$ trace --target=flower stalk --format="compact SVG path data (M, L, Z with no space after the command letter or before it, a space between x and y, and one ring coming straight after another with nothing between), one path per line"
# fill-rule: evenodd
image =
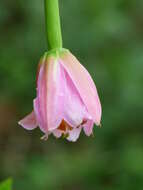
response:
M60 20L59 9L59 5L58 0L44 0L45 2L45 19L46 35L48 45L48 49L50 50L60 48L62 48L62 40L61 27Z

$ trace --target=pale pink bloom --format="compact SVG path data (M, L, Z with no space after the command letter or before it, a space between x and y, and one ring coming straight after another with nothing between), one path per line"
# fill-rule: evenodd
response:
M49 55L45 55L41 62L38 70L37 85L37 96L34 100L33 105L34 108L31 114L30 114L20 121L18 123L26 129L31 130L38 126L44 134L43 139L47 139L49 134L53 134L57 138L64 136L68 140L73 142L77 140L79 136L82 129L83 129L86 135L89 136L93 133L93 127L94 123L98 126L100 125L101 115L101 106L96 87L89 73L69 51L67 51L59 56Z

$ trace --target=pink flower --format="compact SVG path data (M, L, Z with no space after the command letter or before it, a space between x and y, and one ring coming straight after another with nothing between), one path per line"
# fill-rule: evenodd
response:
M100 125L101 115L101 106L96 87L91 77L88 72L70 52L66 50L64 53L49 54L45 54L40 63L38 71L37 84L37 96L34 100L33 105L34 109L31 113L19 122L20 125L26 129L31 130L38 126L45 135L41 138L47 139L48 135L52 133L55 137L59 138L63 135L70 141L76 141L78 138L82 129L83 129L86 135L89 136L93 133L93 127L94 123L98 126Z

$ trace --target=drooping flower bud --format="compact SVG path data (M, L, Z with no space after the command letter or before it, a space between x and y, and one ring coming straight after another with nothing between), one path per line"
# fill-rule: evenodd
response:
M98 126L100 125L101 115L101 106L96 87L90 75L86 69L79 62L68 50L63 49L61 50L53 50L45 54L41 60L38 68L37 81L37 97L34 99L33 104L34 109L31 113L18 123L26 129L31 130L38 126L44 134L43 139L47 139L51 133L58 138L64 136L68 140L73 142L77 140L79 136L82 129L83 129L86 135L89 136L93 133L93 127L94 123Z

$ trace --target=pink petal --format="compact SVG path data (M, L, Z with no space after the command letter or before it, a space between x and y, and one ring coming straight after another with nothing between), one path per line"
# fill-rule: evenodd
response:
M90 75L87 70L83 67L75 57L74 57L70 52L63 55L61 63L63 63L63 65L66 71L72 80L81 97L83 101L86 106L89 113L96 124L96 125L100 125L101 115L101 106L96 87Z
M53 131L53 135L57 138L60 138L61 137L63 132L60 130L56 129Z
M63 118L70 126L75 127L79 126L82 122L83 121L83 117L86 117L87 112L85 107L81 99L79 94L72 81L65 70L61 64L61 70L63 69L62 77L62 81L61 82L63 90L64 96L63 108L62 110L63 114Z
M42 63L40 69L38 69L39 74L38 72L37 85L37 95L38 97L33 101L34 105L32 106L34 106L34 110L37 118L38 124L39 125L41 130L44 132L46 132L46 123L45 125L46 115L45 103L46 95L46 89L45 78L44 63ZM40 101L40 97L42 97L41 99Z
M23 119L18 122L19 126L20 125L24 128L28 130L31 130L36 128L37 126L37 122L36 117L34 111L33 111Z
M43 63L44 64L46 60L46 52L42 58L41 56L41 58L38 65L37 69L36 78L36 83L38 86L38 80L40 69Z
M80 128L75 128L72 130L67 131L69 132L69 137L68 135L67 140L74 142L77 141L77 140L79 137L82 127L78 127Z
M41 114L40 110L41 110L39 105L38 98L36 98L35 100L34 98L33 104L36 117L37 117L38 125L40 128L42 132L46 133L47 132L44 122L43 117L42 119Z
M62 91L60 83L61 81L61 74L60 67L58 62L55 58L51 57L48 57L45 63L41 65L41 66L38 79L37 96L37 97L34 103L34 108L40 127L45 133L50 130L52 130L58 127L61 122L62 118L61 117L62 97Z
M82 125L85 133L87 136L91 136L89 135L93 134L93 130L94 122L91 120L87 120L87 122L86 123Z

